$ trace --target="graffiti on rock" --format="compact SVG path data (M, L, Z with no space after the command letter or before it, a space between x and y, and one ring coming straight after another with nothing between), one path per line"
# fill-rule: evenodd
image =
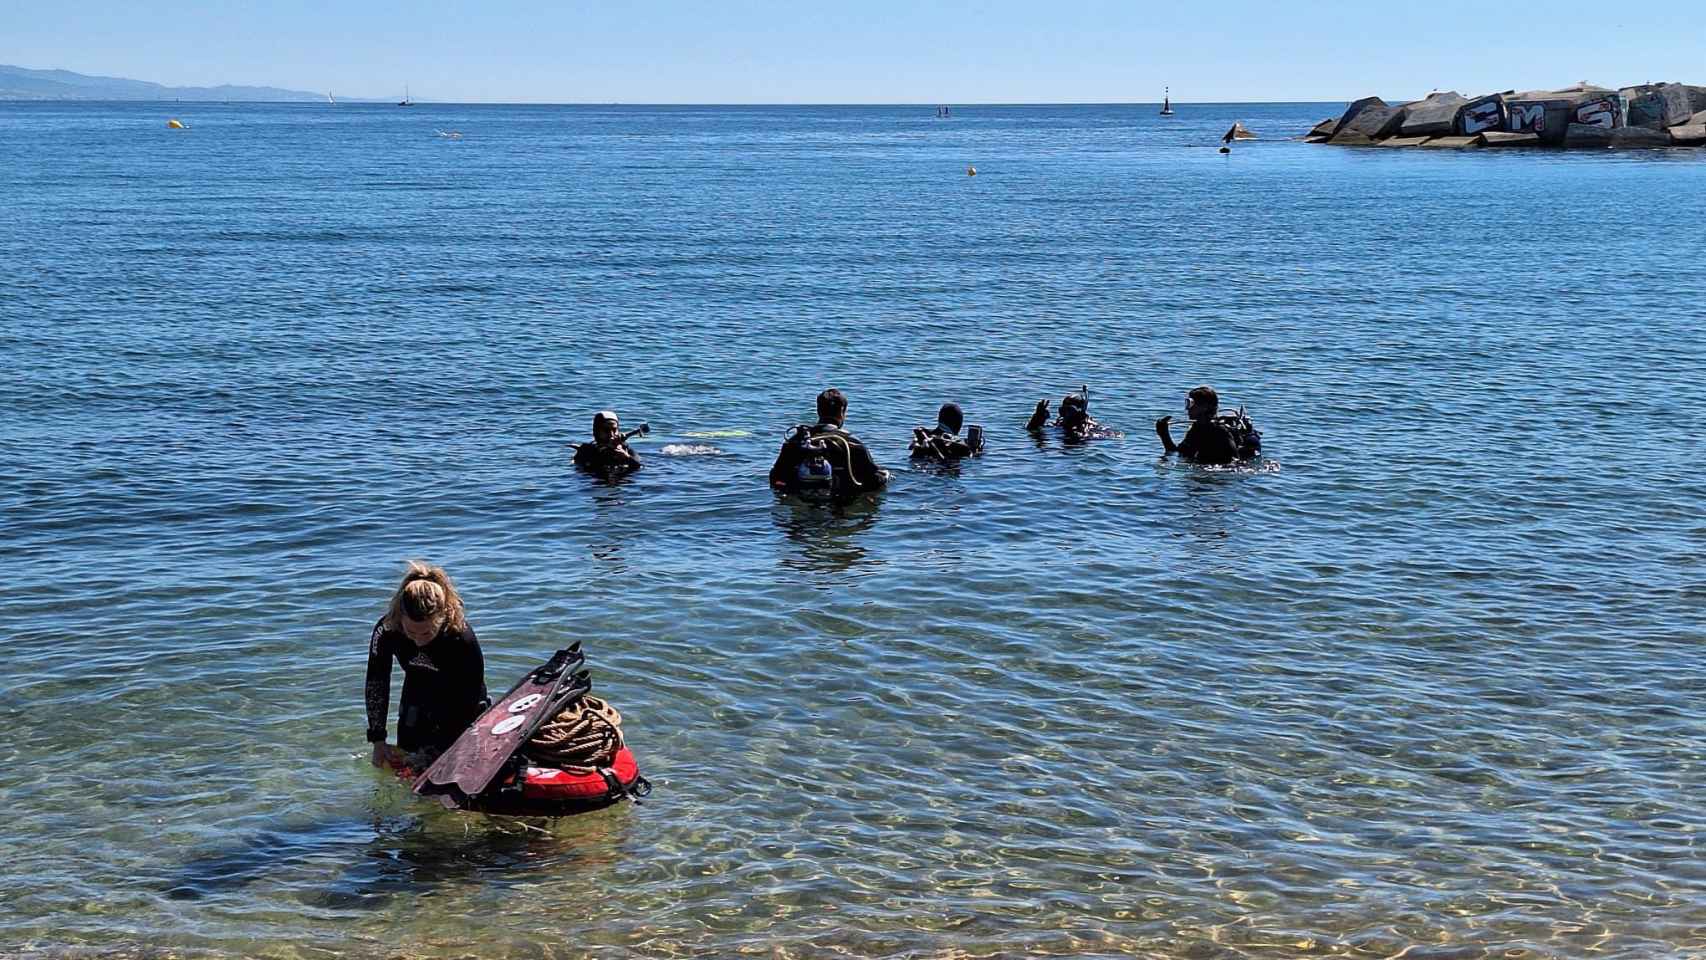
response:
M1509 105L1509 129L1514 132L1541 133L1545 131L1545 105L1541 103L1528 103L1518 104L1514 103Z
M1471 104L1464 109L1461 121L1465 135L1472 135L1486 130L1499 128L1503 119L1502 105L1499 101L1491 100Z
M1606 99L1599 99L1582 104L1576 108L1576 122L1585 125L1607 128L1614 128L1618 126L1618 106L1616 100Z

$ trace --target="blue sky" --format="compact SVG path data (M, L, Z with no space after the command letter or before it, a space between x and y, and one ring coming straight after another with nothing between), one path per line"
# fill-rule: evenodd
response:
M1589 81L1610 85L1667 79L1706 82L1706 19L1690 15L1687 4L1624 5L1560 0L1528 14L1477 3L1440 2L1374 6L1337 1L1309 5L1239 0L1158 4L1098 2L956 2L925 5L885 0L832 4L658 0L633 3L343 3L285 0L264 4L78 1L55 5L7 0L0 18L0 63L129 77L174 85L249 83L377 97L399 96L406 82L417 100L553 102L830 103L1122 102L1158 100L1164 84L1181 100L1344 100L1369 94L1409 98L1439 87L1471 93Z

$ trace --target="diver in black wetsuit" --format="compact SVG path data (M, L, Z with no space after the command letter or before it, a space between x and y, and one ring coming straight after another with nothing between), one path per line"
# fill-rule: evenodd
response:
M641 468L641 462L628 443L620 428L619 420L615 412L607 410L595 414L593 420L593 442L578 445L574 458L575 465L584 470L613 474L630 472ZM642 433L647 432L647 427L643 425L639 429Z
M910 446L911 459L944 462L952 462L968 457L981 455L983 451L982 429L974 424L963 439L959 436L963 423L963 412L958 404L949 402L940 407L937 426L933 429L914 428L914 438Z
M1186 411L1191 423L1182 442L1175 444L1170 433L1171 416L1164 416L1156 421L1155 428L1167 454L1177 453L1184 459L1206 465L1225 465L1259 456L1261 436L1241 409L1233 415L1220 416L1218 410L1218 395L1212 387L1205 385L1190 390L1186 399Z
M774 490L843 501L861 494L882 489L889 481L889 472L877 465L862 442L844 428L848 399L839 389L824 390L817 398L818 424L797 426L785 440L769 473L769 483Z
M400 765L409 761L404 755L423 752L434 756L447 748L489 706L482 652L476 636L465 620L462 603L446 573L439 567L412 562L386 613L376 624L371 635L366 673L367 740L373 744L372 761L375 766ZM397 742L394 747L385 741L393 658L403 667L404 681L399 701Z
M1058 416L1050 424L1049 415L1049 401L1045 399L1039 400L1025 429L1038 435L1048 426L1059 427L1063 439L1069 442L1080 442L1097 437L1118 436L1115 432L1106 429L1088 415L1088 392L1086 386L1078 392L1066 395L1061 402Z

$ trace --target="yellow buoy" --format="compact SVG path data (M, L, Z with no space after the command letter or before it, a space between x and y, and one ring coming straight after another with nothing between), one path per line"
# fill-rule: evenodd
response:
M167 125L170 129L186 129L185 125L178 119L169 119Z
M968 166L967 171L966 170L968 176L977 176L977 169L973 166Z

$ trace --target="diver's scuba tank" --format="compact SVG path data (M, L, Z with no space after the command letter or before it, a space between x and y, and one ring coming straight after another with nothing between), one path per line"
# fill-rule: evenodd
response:
M803 424L796 426L788 435L785 441L800 453L792 484L795 492L808 496L833 497L836 491L835 470L828 457L828 445L814 437L809 426Z

